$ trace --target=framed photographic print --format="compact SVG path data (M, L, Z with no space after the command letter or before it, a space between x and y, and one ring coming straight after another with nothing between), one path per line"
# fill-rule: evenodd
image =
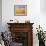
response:
M14 16L26 16L27 14L27 5L14 5Z

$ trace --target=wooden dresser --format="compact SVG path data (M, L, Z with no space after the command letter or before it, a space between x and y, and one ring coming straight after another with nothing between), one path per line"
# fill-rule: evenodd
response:
M12 36L13 41L20 43L24 43L23 44L22 46L33 46L33 30L31 29L33 29L32 25L34 24L32 23L6 23L10 26L8 27L9 29L10 32L11 30Z

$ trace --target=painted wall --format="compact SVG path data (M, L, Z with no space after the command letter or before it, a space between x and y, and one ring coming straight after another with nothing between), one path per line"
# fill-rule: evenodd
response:
M22 0L24 1L20 0L2 0L2 19L3 31L7 31L8 29L8 27L7 22L11 19L16 19L20 21L18 22L25 22L25 20L30 20L31 23L34 23L33 28L33 45L38 46L38 40L36 36L36 26L37 28L40 23L40 0ZM27 5L27 16L14 16L14 5L19 5L17 4L24 5L22 4ZM37 39L37 40L36 41L36 39Z
M31 23L34 23L33 28L33 37L34 35L33 40L33 44L34 46L38 46L38 40L36 36L36 26L37 28L40 23L41 25L42 26L44 30L46 30L45 26L46 28L46 21L45 23L46 17L46 13L45 15L43 11L42 13L43 10L46 11L46 10L43 9L42 9L44 5L43 6L41 5L45 3L41 2L44 0L39 1L41 0L2 0L2 21L3 31L7 31L8 29L8 27L7 22L12 19L16 19L20 22L25 22L25 20L30 20ZM14 5L19 5L17 4L22 5L27 5L27 16L14 16ZM45 7L44 6L44 8L45 8Z
M45 32L46 30L46 20L45 22L46 18L46 0L40 0L40 23L44 30Z
M3 26L5 26L4 29L4 31L8 29L6 28L5 27L6 27L6 23L11 19L15 19L19 20L19 22L23 22L28 19L31 21L29 22L37 23L38 25L39 21L40 17L39 19L40 11L40 0L34 0L36 1L32 0L27 0L19 1L15 0L17 1L13 0L2 0L2 20ZM21 4L19 5L23 4L22 5L24 4L25 5L26 3L27 7L27 16L14 16L14 5L16 5L17 4ZM19 18L20 19L18 19L18 18ZM23 18L23 19L22 20L22 18ZM37 22L37 20L38 20L38 21Z
M44 31L46 31L46 20L45 22L46 18L46 0L40 0L40 25L42 26ZM45 42L45 46L46 46L46 40Z
M2 31L2 0L0 0L0 31Z

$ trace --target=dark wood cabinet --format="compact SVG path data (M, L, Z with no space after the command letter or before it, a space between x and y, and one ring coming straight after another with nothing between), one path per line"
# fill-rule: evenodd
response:
M24 43L23 44L22 46L33 46L33 30L31 29L33 29L32 25L34 24L32 23L6 23L10 26L8 27L10 32L12 33L12 37L13 41L20 43Z

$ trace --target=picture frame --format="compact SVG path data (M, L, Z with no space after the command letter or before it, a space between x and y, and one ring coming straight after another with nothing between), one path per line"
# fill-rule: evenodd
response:
M14 5L14 16L27 16L27 5Z

